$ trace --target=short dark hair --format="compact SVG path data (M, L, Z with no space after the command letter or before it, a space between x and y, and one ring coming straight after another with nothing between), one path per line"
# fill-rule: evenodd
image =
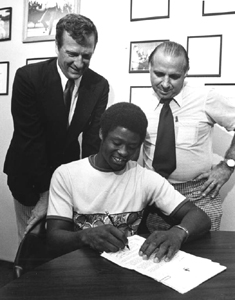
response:
M103 139L105 139L110 131L112 131L120 126L126 128L131 131L138 134L140 137L140 144L142 144L145 138L147 129L148 123L146 116L140 107L134 104L127 102L121 102L114 104L107 109L103 114L101 118L101 128Z
M95 40L95 45L97 44L98 40L98 33L96 27L92 21L88 18L82 15L74 14L67 14L59 20L56 26L56 34L55 38L58 49L62 48L63 42L63 35L64 31L68 32L69 35L79 44L83 45L85 44L87 39L90 35L94 34Z
M149 57L149 64L152 64L153 62L153 58L155 54L158 50L163 50L164 53L176 57L183 55L185 58L186 63L185 67L185 71L186 73L189 69L189 58L187 52L183 46L175 42L169 41L165 41L158 45L152 52Z

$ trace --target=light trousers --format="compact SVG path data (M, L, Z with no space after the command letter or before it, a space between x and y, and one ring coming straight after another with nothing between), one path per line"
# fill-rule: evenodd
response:
M35 206L26 206L22 204L15 199L14 198L14 203L16 216L16 220L18 233L18 239L19 243L20 243L24 236L24 234L27 224L28 219L30 218L31 214L32 211Z

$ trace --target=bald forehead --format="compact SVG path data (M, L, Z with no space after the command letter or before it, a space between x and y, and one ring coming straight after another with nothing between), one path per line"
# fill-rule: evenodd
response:
M187 60L184 53L181 51L173 51L172 49L162 48L161 47L157 49L152 58L151 62L152 66L153 64L155 65L160 63L164 61L164 62L172 65L177 64L181 64L185 72L188 70L187 61Z

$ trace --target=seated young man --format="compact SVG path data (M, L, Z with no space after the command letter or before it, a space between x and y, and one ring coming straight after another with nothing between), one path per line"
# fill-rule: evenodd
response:
M136 233L142 217L144 208L148 205L155 205L165 215L170 217L176 225L165 231L155 231L149 236L140 248L140 254L146 259L154 252L156 261L163 259L170 260L180 248L182 243L187 239L193 239L209 231L211 223L209 217L177 191L162 177L155 172L148 170L131 160L136 154L145 138L147 126L147 120L145 115L139 107L131 103L122 102L113 105L106 110L101 119L101 127L100 131L101 145L98 153L87 158L60 166L54 173L51 181L48 212L47 217L48 240L49 244L55 251L57 256L77 249L84 246L88 246L99 251L114 252L124 248L128 244L127 236Z

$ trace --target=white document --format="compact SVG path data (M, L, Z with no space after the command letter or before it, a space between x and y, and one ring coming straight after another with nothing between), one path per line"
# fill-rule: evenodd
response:
M183 294L189 291L215 275L225 270L227 268L219 264L208 259L195 256L180 250L176 254L171 261L167 262L163 260L158 263L153 262L153 255L148 260L144 260L139 254L139 250L145 239L135 234L134 236L128 237L130 250L126 248L115 253L102 253L101 256L125 268L131 269L156 280L166 285Z

